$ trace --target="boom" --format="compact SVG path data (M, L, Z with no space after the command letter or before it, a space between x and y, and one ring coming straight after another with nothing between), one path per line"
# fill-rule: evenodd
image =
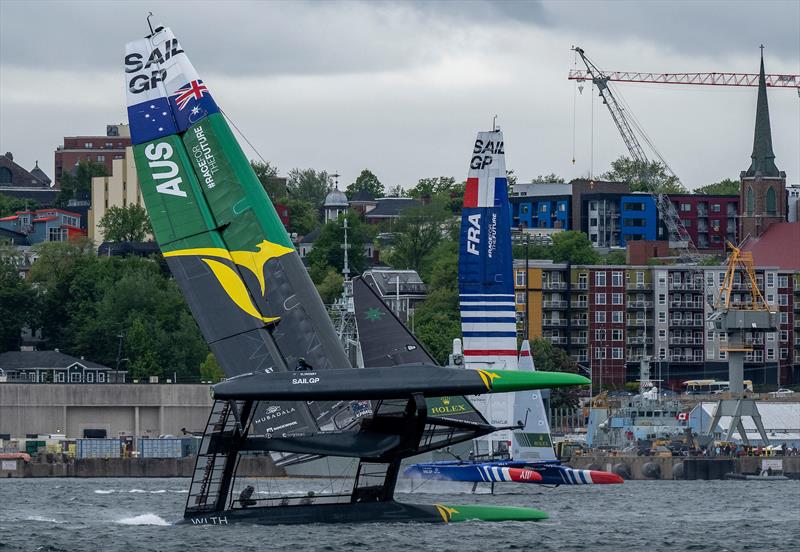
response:
M721 86L758 87L759 74L753 73L737 73L723 72L701 73L658 73L627 71L609 71L604 74L608 81L619 82L694 85ZM795 88L800 95L800 75L786 74L765 74L767 87L782 88ZM575 69L569 71L568 79L579 81L592 80L591 71Z

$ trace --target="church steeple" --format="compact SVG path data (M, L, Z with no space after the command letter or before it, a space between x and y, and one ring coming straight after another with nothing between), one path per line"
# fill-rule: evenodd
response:
M771 133L763 54L763 46L761 46L761 59L755 127L753 151L751 155L752 160L749 169L745 172L744 177L754 177L758 173L764 177L781 177L780 172L774 162L775 157L772 146Z

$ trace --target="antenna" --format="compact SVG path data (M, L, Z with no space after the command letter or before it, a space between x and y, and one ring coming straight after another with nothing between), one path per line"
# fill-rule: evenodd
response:
M498 131L497 130L497 128L496 121L498 117L496 113L493 117L492 130L494 132Z
M153 17L153 14L150 10L146 19L150 30L151 35L154 34L154 30L150 21L150 18Z

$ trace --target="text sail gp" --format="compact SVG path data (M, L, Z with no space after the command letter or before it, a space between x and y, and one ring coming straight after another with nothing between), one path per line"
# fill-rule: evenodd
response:
M460 237L459 268L459 290L465 365L469 369L517 369L516 320L512 274L511 229L510 207L508 197L503 133L499 130L479 132L473 145L464 199ZM470 399L492 425L505 426L513 424L513 406L509 396L477 396ZM479 453L487 453L510 440L509 431L501 431L479 441Z

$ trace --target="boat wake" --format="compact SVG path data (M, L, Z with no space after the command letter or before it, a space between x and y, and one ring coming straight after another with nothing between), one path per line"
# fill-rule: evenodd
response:
M67 521L52 519L54 518L48 518L38 515L33 516L29 516L24 519L27 521L33 521L40 522L53 523L60 524L67 523Z
M171 524L156 514L151 513L147 513L136 516L117 520L116 523L124 525L143 525L166 526L172 525Z

